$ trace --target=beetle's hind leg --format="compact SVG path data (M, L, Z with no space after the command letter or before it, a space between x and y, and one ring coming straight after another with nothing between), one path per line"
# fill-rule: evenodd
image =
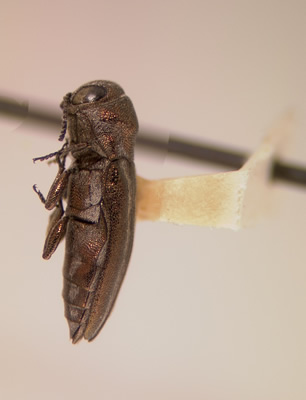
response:
M52 213L50 217L47 231L47 235L44 246L43 253L43 259L49 259L55 251L61 241L65 236L68 219L68 217L64 215L64 211L62 201L60 201L55 209Z

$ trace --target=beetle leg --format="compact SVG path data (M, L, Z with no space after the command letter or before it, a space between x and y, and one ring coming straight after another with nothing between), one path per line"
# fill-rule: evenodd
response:
M37 194L39 197L39 198L44 205L46 201L44 196L40 190L38 189L36 183L34 186L33 184L33 189Z
M32 159L35 164L38 161L43 161L48 160L55 157L55 160L49 162L54 162L58 163L60 167L63 167L64 165L65 160L69 152L73 151L82 150L90 146L89 145L88 143L81 143L73 144L69 145L67 141L62 147L61 149L55 152L48 154L44 156L38 157ZM63 161L60 159L63 158Z
M44 161L54 157L58 157L57 158L63 154L63 153L67 155L69 151L67 152L66 150L68 146L68 145L67 141L62 147L61 149L57 151L44 156L33 158L33 162L35 163L37 161Z
M44 246L43 253L43 259L49 259L57 248L60 242L65 236L68 219L69 218L63 215L63 209L61 205L53 212L50 218L48 232Z
M41 191L37 188L37 184L33 185L33 189L37 194L47 210L52 210L59 202L64 195L67 184L68 178L70 171L69 172L66 170L60 169L53 183L52 184L47 196L47 198L45 198Z
M44 161L54 157L58 155L57 154L60 152L58 151L56 152L54 152L44 156L33 158L33 162L36 163L36 161Z
M64 210L63 205L61 200L56 207L52 212L49 217L49 220L47 230L47 236L54 225L56 225L61 218L62 218L64 214Z
M45 207L47 210L51 210L58 204L61 199L63 195L63 193L67 186L68 181L68 177L70 173L70 171L64 169L64 170L60 169L57 174L56 178L52 184L45 201ZM41 197L38 192L39 197Z

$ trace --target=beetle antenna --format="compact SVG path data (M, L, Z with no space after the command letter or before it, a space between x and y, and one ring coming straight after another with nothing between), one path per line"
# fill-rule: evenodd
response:
M60 106L63 110L61 132L58 139L59 141L63 141L63 140L65 137L67 129L67 103L70 102L71 97L72 93L67 93L64 97L62 102Z

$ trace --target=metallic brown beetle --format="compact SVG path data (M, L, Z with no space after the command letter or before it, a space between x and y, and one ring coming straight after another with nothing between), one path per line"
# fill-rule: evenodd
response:
M45 200L41 192L33 186L48 210L54 210L51 216L43 252L43 259L49 259L64 236L66 237L66 248L63 272L64 278L63 294L65 305L65 315L68 321L72 342L76 343L83 338L90 341L96 337L106 321L113 307L125 274L131 254L134 234L136 183L134 161L134 146L138 124L133 105L120 86L112 82L98 80L87 83L72 93L68 93L61 104L63 111L63 128L59 139L63 141L68 126L69 138L59 151L36 159L41 161L55 157L60 168ZM70 152L74 160L69 168L65 169L65 159ZM66 209L62 204L66 199Z

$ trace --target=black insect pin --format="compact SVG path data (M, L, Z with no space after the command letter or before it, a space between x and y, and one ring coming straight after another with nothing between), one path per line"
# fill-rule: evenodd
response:
M126 271L132 250L135 220L136 180L134 162L134 147L138 123L132 103L120 86L112 82L98 80L87 83L72 93L66 95L61 105L63 112L63 128L59 139L63 140L68 126L68 140L58 152L34 159L42 161L55 157L59 170L46 198L34 187L46 209L52 210L42 257L49 260L64 235L66 239L66 246L63 272L64 278L63 294L65 305L65 315L68 321L71 339L75 343L83 338L90 341L95 338L108 318L117 296ZM72 155L74 161L69 168L65 170L65 160L68 154ZM63 198L67 203L64 209Z

